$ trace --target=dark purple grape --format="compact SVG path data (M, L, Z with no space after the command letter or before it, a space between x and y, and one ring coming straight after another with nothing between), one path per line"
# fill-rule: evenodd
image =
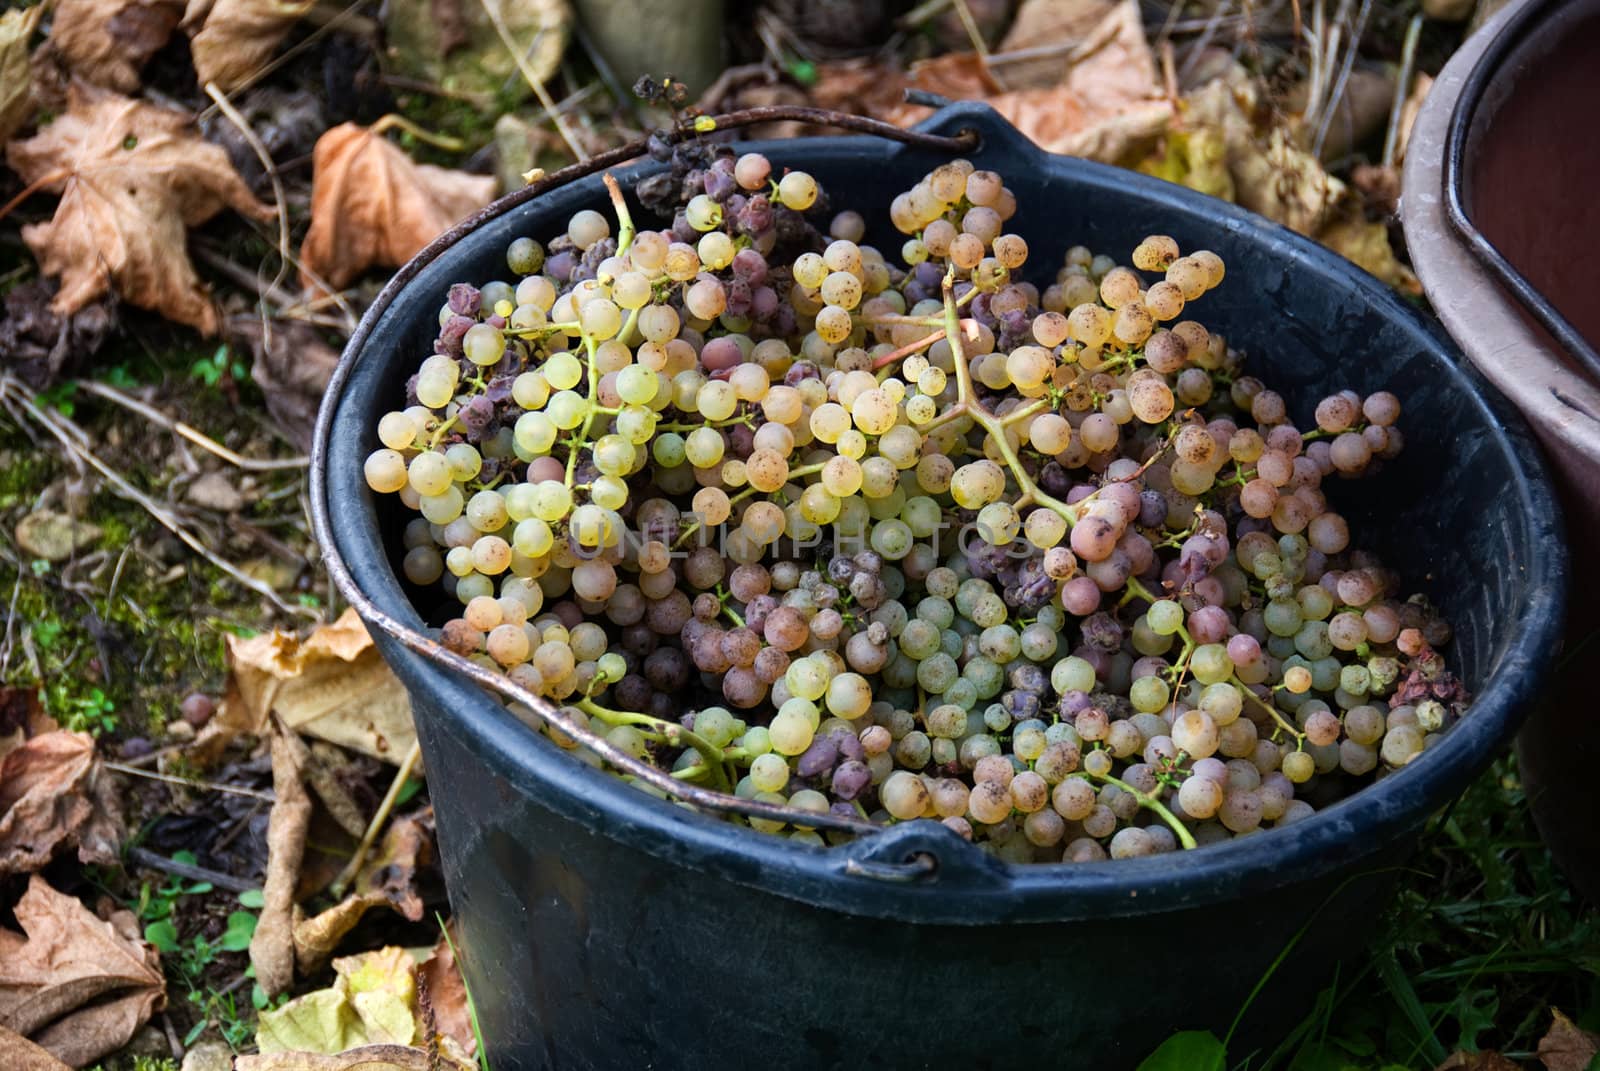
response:
M1009 675L1009 680L1013 688L1039 695L1044 693L1048 686L1048 676L1042 668L1031 663L1020 662L1013 665Z
M477 395L457 410L457 417L465 430L468 441L479 442L495 417L495 405L485 395Z
M442 326L434 347L435 352L456 358L463 357L463 345L462 340L467 330L476 322L468 316L454 315Z
M801 778L812 778L825 774L833 769L838 760L838 744L833 736L817 737L796 762L796 771Z
M449 288L447 302L448 306L453 313L463 316L475 316L480 310L480 292L478 288L466 283L455 283Z
M563 283L571 282L579 260L571 251L562 251L548 258L545 267L546 273L558 282Z
M842 763L834 770L831 785L832 794L840 800L850 801L859 797L871 784L871 770L865 763L858 760L849 760Z
M754 249L746 248L736 253L731 266L734 276L753 287L759 286L767 280L769 267L765 258Z
M709 171L704 173L704 189L706 194L719 203L726 202L731 195L739 188L732 175L714 167Z
M775 290L768 286L759 286L753 289L750 313L756 319L761 322L770 321L779 309L779 299Z
M674 648L660 648L645 657L643 668L644 675L655 688L667 692L679 690L687 684L689 676L689 666L683 652Z
M655 689L651 687L651 682L642 676L630 674L624 677L612 688L612 700L620 710L642 712L648 709L648 705Z
M1089 694L1080 690L1072 689L1062 694L1059 698L1057 708L1061 717L1072 720L1077 714L1091 706L1092 702Z
M1104 611L1099 611L1084 619L1082 626L1083 643L1102 652L1109 653L1119 649L1123 639L1123 629L1110 614Z

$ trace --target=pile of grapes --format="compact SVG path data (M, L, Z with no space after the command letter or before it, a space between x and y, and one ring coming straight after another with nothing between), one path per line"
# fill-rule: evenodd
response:
M1402 449L1395 396L1336 392L1315 405L1315 427L1296 427L1285 399L1242 371L1242 356L1184 312L1225 277L1221 258L1152 235L1122 264L1077 246L1033 284L1027 239L1006 229L1017 203L999 175L959 160L940 166L888 205L889 221L907 238L891 265L856 212L831 213L814 177L720 147L691 144L660 152L671 164L633 192L666 226L637 231L621 189L607 176L613 212L581 211L548 243L518 237L505 254L510 280L451 287L434 349L406 388L406 406L383 416L365 479L421 514L405 528L404 574L414 585L440 585L463 609L441 631L448 648L501 671L624 751L704 789L883 823L931 817L1011 863L1144 856L1286 826L1415 758L1463 712L1468 698L1439 655L1450 627L1352 538L1321 485L1364 474ZM844 836L756 817L740 821L817 846Z

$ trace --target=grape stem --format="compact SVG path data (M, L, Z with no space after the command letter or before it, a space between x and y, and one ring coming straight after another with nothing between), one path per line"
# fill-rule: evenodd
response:
M1003 423L978 401L960 337L960 324L954 292L953 269L944 276L943 289L945 312L945 336L951 348L957 377L959 404L990 437L1026 499L1052 510L1062 517L1070 530L1079 518L1078 510L1043 492L1024 469L1016 452L1008 440Z
M1008 426L1051 407L1048 399L1038 399L1025 406L1022 406L1006 414L999 419L1002 426Z
M1130 576L1125 583L1126 592L1123 601L1118 605L1122 605L1134 598L1141 598L1152 604L1158 601L1162 601L1162 597L1155 595L1148 590L1137 577Z
M587 442L590 426L602 407L598 403L599 376L596 351L597 345L592 335L584 332L581 336L588 356L587 367L587 400L585 413L570 444L564 481L569 490L573 486L577 459Z
M616 256L620 257L627 251L634 236L635 230L631 215L619 184L613 174L607 172L601 177L609 193L612 205L616 213L619 225Z
M1110 774L1094 774L1085 770L1084 775L1113 785L1133 796L1141 806L1157 814L1174 832L1183 848L1190 850L1198 847L1193 835L1187 828L1161 801L1154 793L1147 793Z
M705 764L696 764L673 772L671 776L682 779L689 780L702 776L709 771ZM744 748L730 748L723 751L724 760L733 761L755 758Z
M1287 721L1274 705L1269 704L1263 700L1246 684L1236 676L1236 674L1231 677L1231 681L1248 697L1265 710L1274 718L1282 730L1286 732L1298 742L1303 743L1305 735Z
M926 348L946 335L942 328L937 331L878 358L873 362L872 369L876 371L889 367L903 358L914 354Z
M723 792L731 790L722 763L725 753L704 738L679 724L642 714L612 710L599 705L589 698L583 698L576 705L580 710L612 726L626 725L647 726L660 733L667 743L680 747L686 744L692 747L702 756L703 762L712 774L716 787Z

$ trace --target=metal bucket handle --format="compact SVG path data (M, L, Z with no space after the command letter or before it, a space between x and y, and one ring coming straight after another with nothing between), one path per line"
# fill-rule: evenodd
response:
M672 796L705 810L796 825L862 834L879 833L889 828L865 819L801 810L726 794L687 783L654 766L638 760L569 718L558 705L524 688L499 673L450 650L381 609L356 584L331 534L322 475L326 443L338 402L376 322L402 288L443 251L487 221L550 190L647 154L648 139L640 139L561 169L499 199L436 238L394 276L363 315L329 383L318 416L311 463L311 513L326 568L333 582L362 618L431 663L456 672L522 706L549 728L559 731L620 770ZM665 136L673 144L712 132L776 121L795 121L838 127L919 147L956 154L975 152L983 142L976 127L964 127L953 136L906 129L873 119L809 107L780 105L754 108L681 123ZM879 863L855 872L882 880L905 880L932 873L928 863Z

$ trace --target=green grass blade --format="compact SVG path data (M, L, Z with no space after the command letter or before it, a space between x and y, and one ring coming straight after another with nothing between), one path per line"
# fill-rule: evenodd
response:
M436 918L462 978L463 986L469 1017L477 1047L478 1060L480 1071L491 1071L485 1040L481 1028L479 1018L474 999L461 967L460 955L450 936L443 918L436 913Z

